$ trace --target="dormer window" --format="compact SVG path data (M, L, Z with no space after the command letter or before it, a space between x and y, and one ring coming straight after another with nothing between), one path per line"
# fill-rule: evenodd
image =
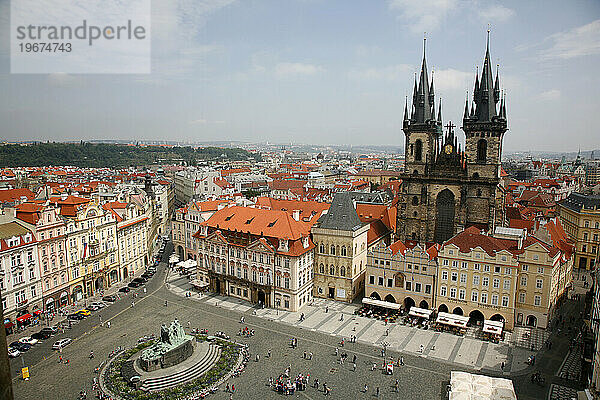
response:
M277 250L287 252L289 249L289 244L287 239L279 239L279 249Z

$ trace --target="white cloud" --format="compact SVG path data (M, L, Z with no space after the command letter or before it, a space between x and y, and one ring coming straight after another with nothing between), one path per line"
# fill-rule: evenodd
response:
M301 76L307 76L314 75L325 70L320 66L312 64L282 62L275 65L274 71L276 76L280 78L285 78Z
M363 81L366 80L374 81L372 80L394 81L405 80L414 70L414 66L406 64L398 64L400 65L395 65L377 68L378 67L356 70L352 70L348 72L348 79Z
M505 7L501 5L495 5L486 9L480 10L478 13L479 17L486 23L492 23L505 22L509 19L514 15L515 15L515 11L509 8Z
M459 90L464 91L471 88L474 84L475 74L472 72L466 72L453 69L444 69L438 70L436 69L434 73L434 85L435 89L441 91L441 92Z
M565 31L551 35L548 39L552 41L553 45L548 49L541 51L541 55L545 58L550 59L569 59L582 56L586 56L600 54L600 19L588 24Z
M438 28L441 23L447 16L450 12L457 8L459 4L458 0L389 0L389 9L401 12L399 18L408 24L410 30L417 33L421 33L425 31L430 32Z
M541 93L537 96L539 100L546 101L551 101L559 99L561 95L561 91L557 89L552 89Z

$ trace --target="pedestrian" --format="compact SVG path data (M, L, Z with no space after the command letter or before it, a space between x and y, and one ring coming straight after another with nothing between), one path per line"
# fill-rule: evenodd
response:
M353 371L356 371L356 364L357 363L353 362Z
M69 360L67 357L66 362L67 366L69 364Z
M109 321L107 321L107 328L110 328L111 324L111 322Z
M133 308L135 304L132 300L131 307Z
M422 343L420 346L420 353L423 353L424 351L424 346Z
M399 392L399 381L397 378L395 381L395 392Z
M271 349L269 349L267 353L267 358L270 358L271 356Z
M303 354L303 359L306 359L307 355L306 351L304 351Z
M501 364L501 370L504 371L505 366L505 362L503 361Z
M309 360L312 360L313 356L313 353L311 352L309 352Z
M232 382L231 389L232 393L236 392L235 391L235 386Z
M224 391L229 392L230 392L230 387L228 382L226 385L226 390Z
M376 397L379 397L380 393L380 389L378 386L376 389Z
M259 356L260 355L256 354L255 361L258 362L259 362Z
M355 363L357 359L357 357L355 353L353 356L353 361L351 362Z
M343 321L344 317L344 316L342 313L340 316L340 321Z
M61 355L59 355L59 363L62 363L63 361L63 359Z
M377 367L377 365L378 364L374 363L372 365L371 371L375 371Z
M328 306L326 306L325 313L328 313L328 308L329 310Z
M364 390L362 390L366 393L368 390L368 386L366 383L364 386Z
M144 286L143 291L143 293L146 294L147 290Z
M339 356L339 348L336 347L335 352L336 357Z

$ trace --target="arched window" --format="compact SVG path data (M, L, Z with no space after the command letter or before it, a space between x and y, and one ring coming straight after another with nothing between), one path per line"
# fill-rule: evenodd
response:
M477 189L477 197L481 197L482 196L482 192L481 189Z
M421 140L419 139L417 139L415 143L415 161L422 161L422 151L423 145Z
M340 274L341 276L345 276L345 268L343 265L340 269Z
M347 254L346 248L347 247L343 246L341 248L341 256L346 256Z
M335 246L333 245L331 245L330 250L330 254L334 255L336 254L335 250Z
M412 201L412 205L415 206L419 204L419 200L417 196L413 196Z
M477 161L480 162L485 162L487 158L487 141L484 139L480 139L477 144Z
M324 274L325 272L324 265L322 264L320 264L319 270L321 274Z
M324 254L326 250L325 247L325 246L322 242L320 245L320 253L323 253Z
M335 275L335 268L332 264L330 267L330 275Z

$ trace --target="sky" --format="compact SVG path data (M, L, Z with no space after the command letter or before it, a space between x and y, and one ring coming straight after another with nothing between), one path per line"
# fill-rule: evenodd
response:
M506 92L509 131L505 135L504 150L574 151L600 147L597 113L600 109L600 1L583 1L384 0L152 0L152 61L150 74L10 74L8 0L0 0L0 139L57 141L82 139L175 140L183 142L240 141L307 144L404 145L404 135L401 130L405 97L411 94L414 75L421 68L424 35L427 39L426 54L430 75L433 66L436 105L441 97L444 121L460 126L467 92L472 94L476 68L483 64L488 26L492 64L499 64L501 86ZM39 0L40 6L52 0Z

